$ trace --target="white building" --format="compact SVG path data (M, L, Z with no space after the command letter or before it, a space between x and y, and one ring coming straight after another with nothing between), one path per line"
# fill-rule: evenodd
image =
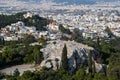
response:
M91 38L92 39L97 37L98 36L97 32L93 32L92 31L88 32L83 32L82 35L84 38Z
M4 40L7 41L18 41L18 37L14 36L4 36Z
M47 26L49 30L51 30L58 31L59 29L59 24L56 22L54 21L48 25Z
M43 37L47 36L45 37L49 36L49 32L47 31L43 31L39 33L39 38Z
M34 27L25 27L30 31L28 32L32 33L36 32L36 27L32 26Z
M34 14L27 12L29 13L27 13L23 15L25 19L26 18L34 16L32 15Z

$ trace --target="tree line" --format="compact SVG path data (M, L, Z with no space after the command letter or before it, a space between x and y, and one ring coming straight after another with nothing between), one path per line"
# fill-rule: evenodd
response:
M26 12L22 12L20 13L19 13L11 15L2 15L4 14L0 15L0 28L4 27L11 24L11 23L15 23L19 21L20 21L24 22L25 26L34 26L38 29L36 30L42 30L40 31L46 30L46 27L43 27L50 23L51 20L41 17L38 16L40 15L34 15L30 18L31 17L26 18L25 19L23 15L27 13Z

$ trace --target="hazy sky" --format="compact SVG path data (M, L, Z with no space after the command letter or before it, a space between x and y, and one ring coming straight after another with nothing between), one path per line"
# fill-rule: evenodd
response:
M21 8L34 9L32 8L36 9L40 9L45 8L43 9L48 9L54 6L54 5L58 5L59 4L60 5L65 2L67 2L69 4L75 4L75 3L79 4L83 3L84 4L90 4L88 3L92 4L98 1L111 1L115 2L116 1L120 1L120 0L0 0L0 7L14 7Z

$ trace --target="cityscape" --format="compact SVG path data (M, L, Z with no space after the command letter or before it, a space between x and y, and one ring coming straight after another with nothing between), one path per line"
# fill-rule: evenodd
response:
M120 78L120 20L120 5L119 7L120 1L118 0L100 0L102 1L96 0L59 0L1 0L0 3L0 80L58 80L119 80Z

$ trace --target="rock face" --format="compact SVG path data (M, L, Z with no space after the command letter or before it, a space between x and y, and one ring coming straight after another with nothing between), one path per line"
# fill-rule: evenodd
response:
M49 42L47 46L45 46L47 47L40 50L42 51L44 55L44 59L41 64L41 66L46 66L47 68L51 68L56 69L60 68L61 57L63 46L64 48L64 44L66 44L68 53L67 54L69 66L69 70L71 74L72 73L76 70L82 65L87 66L88 64L88 54L90 50L94 50L93 48L86 45L85 45L78 43L77 43L73 41L66 41L56 40L58 41L50 42ZM97 69L100 70L102 69ZM95 55L94 56L95 58Z
M104 64L100 64L95 61L93 62L95 62L95 66L96 72L105 72L106 71L106 67L108 67Z

